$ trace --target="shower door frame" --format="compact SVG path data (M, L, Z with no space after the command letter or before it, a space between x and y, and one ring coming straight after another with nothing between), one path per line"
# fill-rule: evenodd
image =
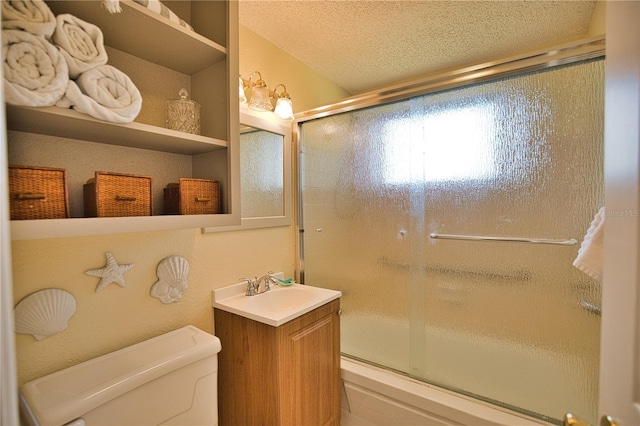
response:
M304 243L304 227L302 186L300 185L301 143L301 126L304 122L320 118L408 99L413 97L500 79L592 59L605 58L605 36L600 35L529 52L499 60L487 62L444 72L429 74L421 78L408 82L389 86L347 98L338 102L299 113L292 125L293 132L292 136L294 148L297 153L294 173L297 190L295 203L297 211L294 217L294 228L298 229L296 274L298 282L305 283Z
M440 73L435 73L413 81L383 88L345 99L336 103L309 110L296 115L296 119L293 125L293 133L294 149L298 150L294 174L297 188L295 204L298 212L294 215L294 228L298 230L298 242L296 273L298 282L305 284L305 241L302 176L302 124L308 121L377 106L380 106L429 94L495 81L591 60L603 59L605 55L605 36L601 35L535 51L508 58Z

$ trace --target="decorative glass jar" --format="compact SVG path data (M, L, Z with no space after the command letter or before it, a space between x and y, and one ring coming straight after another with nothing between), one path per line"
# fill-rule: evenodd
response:
M188 93L186 89L182 88L179 92L180 99L167 101L167 111L166 128L199 135L200 133L200 104L188 98Z

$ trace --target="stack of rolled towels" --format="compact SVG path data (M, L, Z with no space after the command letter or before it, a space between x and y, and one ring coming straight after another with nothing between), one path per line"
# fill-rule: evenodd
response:
M142 104L141 94L129 77L117 68L107 64L108 60L103 41L103 34L99 28L70 14L62 14L55 16L43 0L2 0L2 51L5 101L10 104L31 107L54 106L69 108L102 120L119 123L132 122L139 114Z

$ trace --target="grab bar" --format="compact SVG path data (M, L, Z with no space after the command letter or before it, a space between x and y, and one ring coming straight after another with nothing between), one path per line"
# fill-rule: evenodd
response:
M436 239L468 240L475 241L493 241L516 242L522 242L540 244L563 245L569 246L577 244L577 240L573 239L539 239L527 238L505 237L479 236L459 235L431 233L429 238Z

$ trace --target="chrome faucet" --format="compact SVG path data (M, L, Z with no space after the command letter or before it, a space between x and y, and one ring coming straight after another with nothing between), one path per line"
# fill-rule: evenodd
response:
M248 278L240 278L241 281L246 281L247 283L246 296L252 296L266 292L271 289L270 284L278 284L277 279L272 275L275 271L270 271L264 275L260 278L256 277L254 279Z
M246 281L247 282L247 286L245 294L248 296L252 296L256 294L257 294L257 277L256 279L246 278L241 278L238 280L242 281Z
M261 292L264 292L268 291L271 289L270 285L272 284L276 284L277 286L278 282L277 279L271 275L275 272L273 271L269 271L269 272L262 276L263 277L258 278L257 282L258 290L259 288L261 283L263 283L263 288L265 289Z

